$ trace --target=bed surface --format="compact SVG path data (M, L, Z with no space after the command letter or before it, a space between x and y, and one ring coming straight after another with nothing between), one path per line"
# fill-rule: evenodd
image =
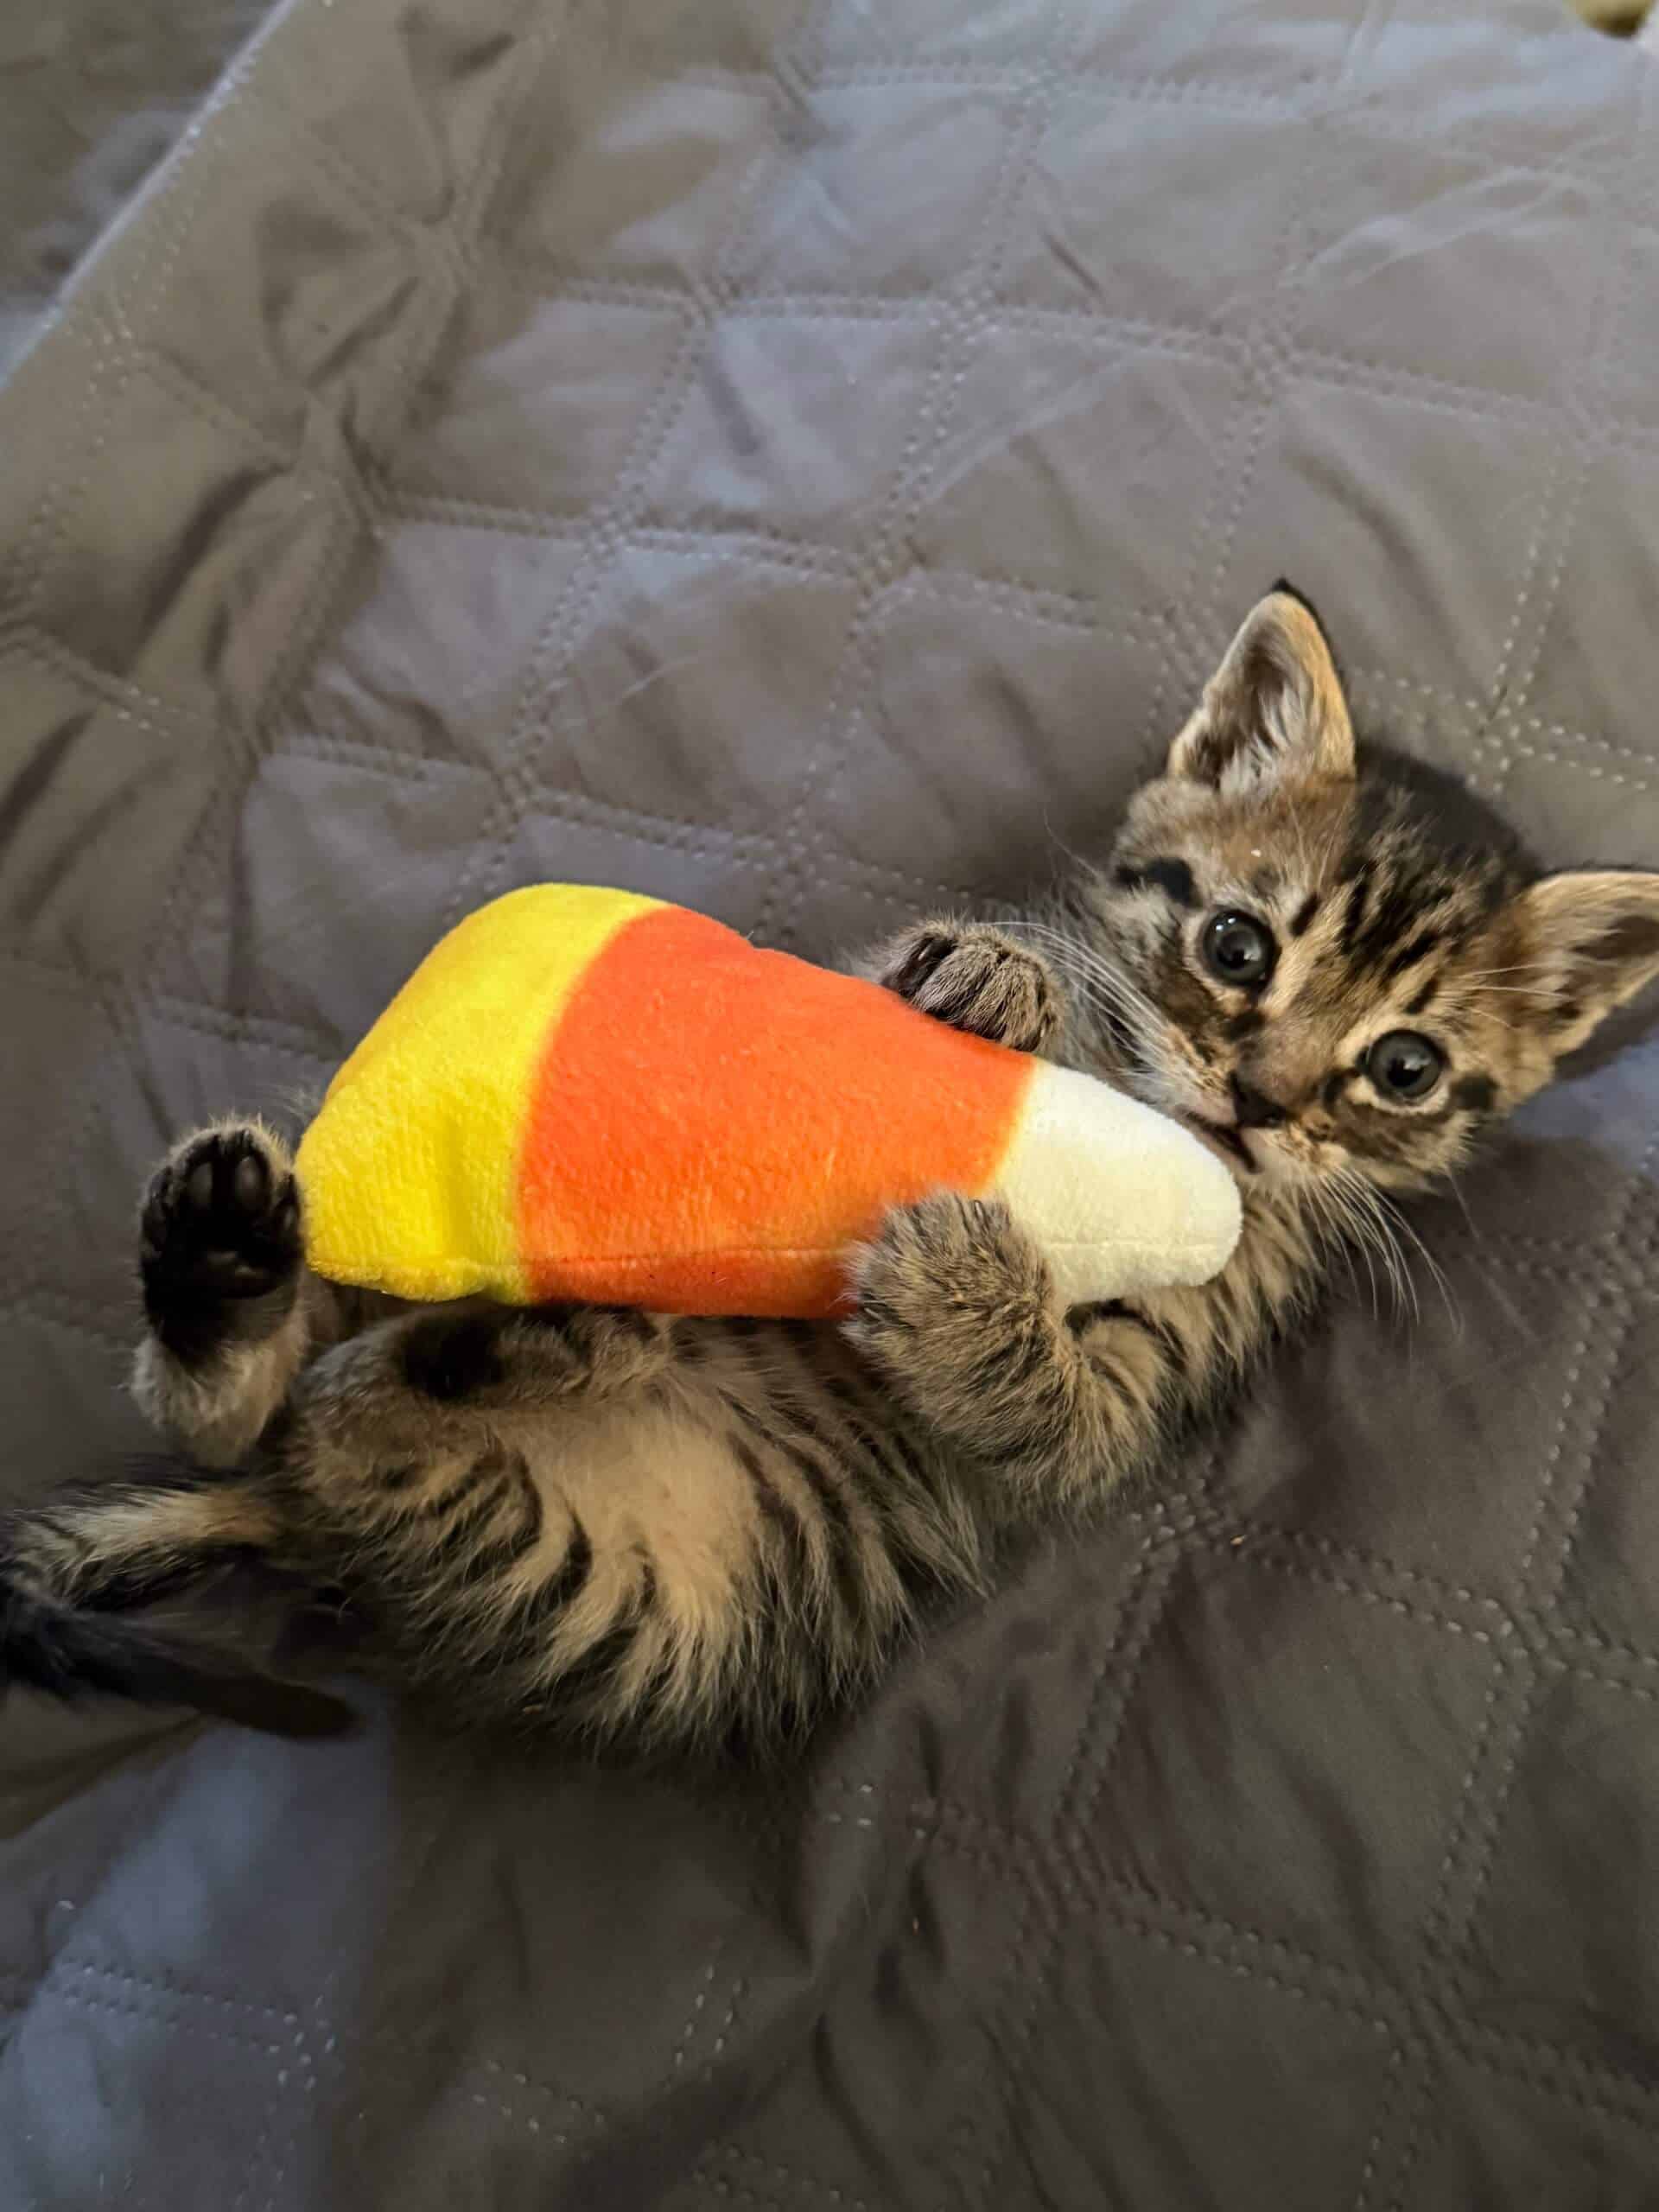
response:
M294 1116L444 925L496 891L544 876L624 883L703 907L766 942L825 956L931 906L1011 895L1100 836L1256 594L1287 573L1319 601L1367 720L1500 799L1552 861L1659 862L1652 611L1659 597L1659 277L1654 66L1535 0L1454 11L1425 0L299 0L270 20L48 322L29 321L0 403L0 1228L5 1491L29 1497L137 1440L119 1382L136 1318L127 1249L139 1177L172 1132L232 1105ZM449 1740L365 1697L360 1736L323 1749L10 1700L0 1721L0 2202L22 2208L769 2207L1394 2212L1647 2202L1659 2123L1659 1050L1649 1014L1528 1114L1500 1152L1417 1223L1446 1275L1414 1323L1373 1315L1364 1276L1179 1476L928 1643L803 1772L694 1784Z

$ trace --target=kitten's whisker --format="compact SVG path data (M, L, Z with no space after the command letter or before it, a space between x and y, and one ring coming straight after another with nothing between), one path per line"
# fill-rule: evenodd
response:
M1390 1233L1401 1246L1402 1262L1409 1273L1412 1263L1403 1247L1408 1243L1439 1293L1453 1333L1462 1335L1463 1321L1446 1273L1427 1246L1418 1230L1386 1199L1380 1199L1379 1204L1389 1224Z
M1352 1243L1343 1232L1342 1224L1332 1192L1320 1182L1310 1182L1298 1193L1306 1200L1308 1224L1317 1240L1321 1255L1329 1261L1340 1261L1351 1287L1357 1295L1357 1279Z
M1054 829L1045 810L1044 821L1045 832L1051 841L1073 866L1081 876L1090 876L1098 873L1095 867L1068 845Z
M1391 1201L1349 1167L1338 1171L1357 1218L1363 1216L1370 1234L1376 1239L1379 1255L1384 1258L1398 1305L1416 1321L1421 1319L1421 1303L1408 1246L1411 1247L1438 1290L1454 1332L1462 1332L1462 1319L1446 1274L1414 1226L1400 1214Z
M1464 1217L1471 1238L1478 1243L1482 1241L1482 1234L1478 1226L1457 1175L1453 1171L1448 1169L1444 1172L1446 1187L1456 1201Z
M1373 1253L1373 1243L1350 1192L1342 1179L1348 1171L1338 1169L1325 1191L1346 1250L1364 1262L1374 1313L1381 1311ZM1357 1291L1357 1274L1351 1261L1351 1271Z
M1331 1188L1342 1211L1347 1230L1364 1258L1372 1285L1374 1309L1380 1317L1381 1303L1376 1272L1379 1267L1389 1282L1396 1303L1403 1307L1410 1302L1409 1286L1395 1248L1379 1214L1372 1191L1353 1169L1344 1166L1335 1171Z
M1147 996L1131 980L1067 932L1044 923L1022 918L1014 925L1028 931L1040 941L1065 976L1096 1009L1116 1017L1134 1032L1134 1043L1143 1054L1161 1025L1161 1017Z

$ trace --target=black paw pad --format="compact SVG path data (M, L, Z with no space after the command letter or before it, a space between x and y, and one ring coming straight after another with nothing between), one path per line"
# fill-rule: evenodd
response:
M196 1140L158 1172L147 1193L141 1217L140 1260L147 1312L158 1333L181 1357L194 1357L226 1341L264 1333L287 1309L301 1261L300 1209L295 1182L256 1129L212 1132Z

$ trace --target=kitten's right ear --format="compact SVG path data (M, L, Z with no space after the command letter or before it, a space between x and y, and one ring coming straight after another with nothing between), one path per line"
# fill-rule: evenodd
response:
M1567 871L1542 878L1520 894L1516 906L1529 933L1532 969L1544 1001L1544 1019L1552 1048L1559 1056L1584 1043L1606 1014L1659 976L1659 874L1634 870Z
M1230 791L1274 780L1316 778L1351 781L1355 772L1353 732L1342 684L1321 626L1309 603L1282 581L1250 612L1204 693L1201 703L1172 745L1166 773Z

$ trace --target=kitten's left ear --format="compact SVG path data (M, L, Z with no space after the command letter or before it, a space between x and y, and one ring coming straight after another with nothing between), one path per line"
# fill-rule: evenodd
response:
M1553 1051L1566 1054L1585 1040L1607 1014L1659 975L1659 874L1633 871L1570 871L1545 877L1521 893L1515 905L1532 938L1532 964L1548 1001L1545 1017Z
M1308 603L1283 581L1251 611L1205 690L1200 705L1173 743L1166 772L1230 791L1273 780L1315 778L1351 780L1355 773L1353 732L1340 678L1319 621Z

